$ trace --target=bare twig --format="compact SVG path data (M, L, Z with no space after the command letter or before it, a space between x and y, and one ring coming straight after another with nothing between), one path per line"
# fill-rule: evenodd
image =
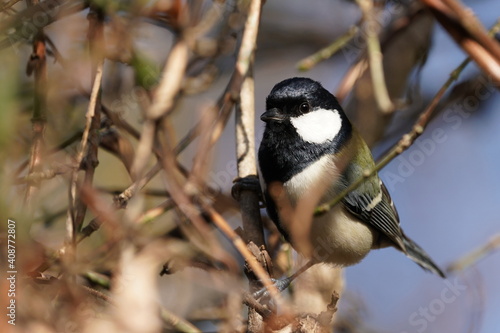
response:
M213 208L205 205L204 209L208 214L213 222L232 242L236 249L237 249L247 262L252 270L264 286L269 292L276 304L281 306L285 313L288 312L288 307L283 301L281 295L267 273L250 251L243 240L229 225L221 215L216 212Z
M6 11L7 10L13 6L17 3L23 0L11 0L6 3L4 3L0 9L0 12Z
M46 180L51 179L59 175L66 173L69 169L64 165L57 165L50 169L38 172L33 172L22 178L16 180L15 183L20 184L39 184L42 180Z
M141 224L146 223L153 220L165 212L175 207L173 200L169 199L168 199L163 202L157 206L145 212L137 219L137 223Z
M189 49L186 41L181 36L175 43L166 62L161 81L156 91L151 105L146 112L146 118L141 135L140 141L132 167L132 175L133 179L137 179L141 178L145 167L153 148L157 120L172 111L177 97L182 85L183 76L186 70L189 57Z
M29 75L34 72L35 87L34 92L34 102L32 122L32 126L33 136L29 162L28 167L28 177L32 174L40 171L42 160L42 155L44 147L44 134L46 122L46 99L47 79L46 56L46 48L44 31L40 29L33 43L33 52L27 67L27 74ZM36 189L36 184L28 182L25 195L25 203L29 208L31 205L31 199Z
M193 189L186 187L184 181L185 175L180 171L173 148L172 148L165 132L170 127L167 117L164 117L160 123L160 132L166 135L160 135L159 145L162 152L161 166L165 170L164 174L166 185L172 199L183 216L187 217L198 234L185 233L188 238L195 244L210 255L224 263L230 271L236 272L236 264L233 259L220 245L212 231L209 227L197 206L193 202L192 194Z
M462 271L478 262L485 257L500 248L500 234L498 234L493 236L490 240L481 246L462 257L448 265L446 271L450 273Z
M255 149L254 116L254 82L252 77L248 76L242 85L242 89L240 102L236 109L236 148L238 175L240 179L257 176ZM259 195L253 191L244 189L239 192L238 199L241 208L243 228L246 236L246 240L254 242L258 246L265 245L262 224L259 207Z
M160 309L161 317L166 324L173 327L176 331L180 332L193 333L201 333L202 331L197 328L197 327L190 323L186 320L178 316L173 313L162 307Z
M303 71L307 71L311 69L319 63L325 60L330 58L337 52L342 49L345 45L351 41L354 36L358 33L359 29L357 26L352 26L350 29L332 43L324 48L298 62L296 66L298 70Z
M375 94L375 99L380 110L385 113L389 113L394 111L394 106L390 99L385 80L382 62L382 54L380 44L378 37L378 24L376 19L374 6L372 0L356 0L362 12L363 18L365 22L365 27L366 40L368 51L368 58L374 94Z
M448 88L450 87L453 82L457 80L459 76L471 59L467 58L451 73L448 79L443 85L426 108L422 113L414 125L411 131L404 135L396 145L378 162L374 168L365 170L364 169L363 176L351 184L343 191L332 200L326 203L321 205L315 209L315 215L320 215L328 211L344 198L349 193L357 188L367 179L371 177L384 167L391 161L410 147L417 138L421 135L428 124L439 102Z
M88 15L89 25L89 30L88 34L90 55L91 59L91 70L92 76L100 76L99 83L94 82L94 86L91 93L89 104L89 108L93 108L93 112L87 113L87 117L91 117L89 125L88 140L88 146L81 149L86 149L83 160L80 160L83 165L78 165L84 169L84 175L83 186L92 186L95 170L98 164L98 151L100 138L101 114L101 85L104 60L104 14L100 8L95 8L91 4L91 9ZM74 223L75 227L74 232L78 232L81 229L86 212L86 207L82 202L78 201Z
M465 9L461 4L454 0L420 0L431 9L436 18L460 47L462 47L484 72L488 75L498 84L500 83L500 47L496 41L488 35L478 20L473 15L470 10Z
M467 8L462 5L460 1L456 0L442 0L455 15L462 26L478 43L482 46L495 58L498 63L500 63L500 47L499 43L494 40L488 33L484 28L471 9Z
M86 161L84 185L91 185L95 169L98 163L97 158L97 152L99 144L100 112L100 95L103 70L103 59L102 55L103 45L103 25L104 15L97 9L92 9L89 13L89 42L91 51L93 84L89 104L86 115L86 125L83 133L71 178L70 188L69 189L70 203L68 209L68 215L66 223L66 230L67 242L74 245L76 241L76 235L80 229L84 219L86 210L86 206L77 200L78 172L85 157Z
M236 151L238 174L240 179L257 175L255 151L255 126L254 121L255 117L254 84L252 73L252 68L254 60L254 54L260 19L261 7L261 1L252 1L250 8L236 65L236 71L243 79L240 94L240 100L236 107L235 121L236 137ZM239 192L238 199L241 210L242 223L247 242L254 242L258 247L265 244L262 224L259 207L259 196L253 191L243 190ZM258 310L254 307L249 307L248 322L248 332L259 332L262 326L262 314L258 315ZM246 258L254 274L249 275L250 292L255 292L261 284L254 278L259 276L250 262ZM260 264L256 261L258 267L264 270Z

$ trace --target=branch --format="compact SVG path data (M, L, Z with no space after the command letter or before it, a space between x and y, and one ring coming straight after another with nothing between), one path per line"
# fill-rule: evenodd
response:
M26 71L29 76L34 72L35 87L34 90L34 101L32 121L32 132L33 136L28 167L28 178L35 173L40 172L42 161L42 154L45 146L44 139L44 134L46 123L46 111L47 107L46 102L47 77L46 56L46 48L44 31L40 28L33 43L33 52L28 63ZM25 204L29 209L31 205L31 199L36 190L36 185L28 182L25 195Z
M465 30L482 46L495 58L497 62L500 62L500 45L497 41L492 38L484 28L471 9L465 7L457 0L441 0L444 2L457 18L460 23Z
M492 237L487 243L469 253L448 265L446 271L450 273L462 271L467 268L473 265L479 261L499 248L500 248L500 233Z
M271 280L268 274L260 264L252 253L250 252L242 238L232 229L222 216L215 211L212 207L205 205L203 208L210 217L213 222L232 242L235 247L247 262L253 272L260 280L260 281L269 292L271 296L278 306L281 306L283 311L286 313L288 312L288 306L284 303L280 293Z
M146 116L135 158L132 165L132 178L135 180L141 178L145 167L148 161L153 148L156 129L158 120L172 112L177 97L181 88L189 57L189 49L186 41L180 36L173 46L167 59L160 83L154 94L153 100L151 105L146 112Z
M173 327L176 331L180 332L193 333L199 333L203 332L186 320L180 317L169 311L163 307L160 307L160 312L162 320L167 324Z
M500 83L500 46L490 35L489 37L481 24L473 15L470 9L468 10L455 0L420 0L430 8L436 18L456 42L478 65L478 66L498 84Z
M470 58L466 58L450 75L447 81L442 86L422 113L414 125L411 131L404 135L394 147L376 164L374 168L364 170L363 176L351 184L335 198L329 202L325 203L316 208L314 214L319 215L323 214L328 211L344 198L348 193L356 189L367 179L374 175L391 161L410 147L414 142L423 132L425 128L428 124L439 102L452 83L457 80L460 74L470 61Z
M365 28L366 40L368 51L368 57L373 89L375 95L375 99L380 110L384 113L390 113L394 111L394 106L390 99L385 80L382 61L382 54L380 44L378 37L377 21L375 17L375 12L372 0L356 0L356 3L360 6L365 23Z
M103 73L103 65L104 59L102 55L104 47L103 33L104 25L104 15L101 10L92 7L88 15L89 25L89 35L88 35L91 57L92 66L91 71L93 79L93 84L89 104L86 115L86 121L74 167L71 177L69 192L69 201L68 214L66 222L66 235L68 244L76 244L76 236L81 228L86 212L86 205L77 200L78 172L81 167L84 160L86 161L84 168L85 172L84 185L89 186L92 184L95 169L98 163L97 156L99 143L101 86Z
M343 48L347 43L351 41L354 36L359 32L359 28L356 26L352 26L350 29L332 43L324 48L309 56L303 59L297 63L296 68L301 71L306 71L310 70L314 67L320 62L330 58L337 52Z

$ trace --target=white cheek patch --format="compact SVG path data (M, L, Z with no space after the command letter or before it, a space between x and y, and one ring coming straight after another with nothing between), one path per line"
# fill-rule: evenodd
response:
M332 110L319 109L297 117L293 117L290 119L297 132L303 140L313 143L321 144L334 139L341 129L341 118L337 110L332 111Z

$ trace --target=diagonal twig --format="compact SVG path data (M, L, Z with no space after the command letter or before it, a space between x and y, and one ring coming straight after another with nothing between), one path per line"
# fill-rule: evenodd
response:
M319 215L323 214L328 211L338 203L350 192L357 188L367 179L371 177L395 158L409 148L422 133L430 121L439 102L454 81L456 81L464 69L472 59L468 57L456 68L452 72L446 82L444 83L415 123L411 131L404 135L394 147L371 169L364 170L363 176L354 182L332 200L326 203L321 205L316 208L314 214ZM500 20L490 29L490 34L496 32L500 27Z

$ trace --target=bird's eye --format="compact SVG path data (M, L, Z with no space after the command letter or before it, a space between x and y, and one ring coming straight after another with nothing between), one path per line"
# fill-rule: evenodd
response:
M310 105L306 102L302 103L299 107L299 111L302 113L308 113L310 110Z

